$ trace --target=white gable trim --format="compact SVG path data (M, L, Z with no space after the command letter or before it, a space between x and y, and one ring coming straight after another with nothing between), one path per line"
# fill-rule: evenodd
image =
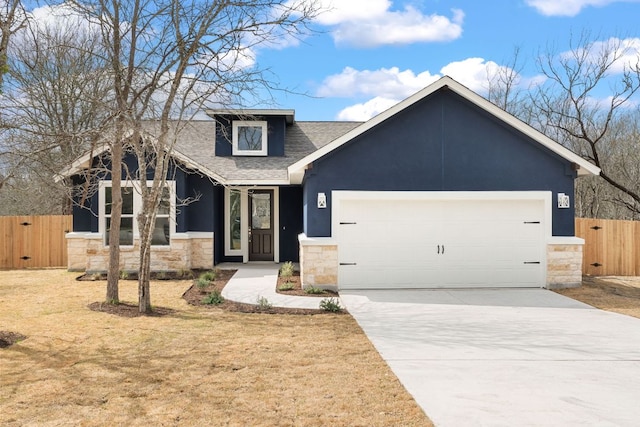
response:
M109 148L107 143L103 143L102 145L93 150L86 153L77 159L70 165L64 169L54 176L54 181L59 182L66 178L74 175L82 171L90 168L92 159L105 153Z
M105 142L95 149L86 153L77 159L69 166L54 176L55 182L59 182L66 178L77 174L82 171L90 168L92 159L101 155L108 151L109 151L109 144ZM216 173L204 167L178 151L174 149L171 154L171 156L182 163L186 166L202 173L222 184L227 184L227 180ZM143 137L152 138L154 137L146 132L142 132ZM125 139L131 136L130 132L125 135Z
M305 169L312 163L358 136L412 105L442 88L447 87L459 95L528 136L567 160L581 166L578 170L579 175L599 174L601 169L584 159L505 111L490 102L459 83L448 76L444 76L437 81L359 126L290 166L288 170L291 184L301 184Z

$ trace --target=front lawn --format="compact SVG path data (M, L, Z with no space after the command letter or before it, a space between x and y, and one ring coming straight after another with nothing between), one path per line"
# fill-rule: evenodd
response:
M173 310L164 316L127 318L90 310L87 305L105 298L106 281L75 281L76 274L60 270L0 271L0 330L18 332L27 338L7 348L0 348L0 425L14 426L29 425L135 425L328 426L420 426L432 425L380 357L350 315L323 315L245 314L190 306L181 296L191 285L192 281L154 281L151 287L152 304ZM136 304L137 281L121 281L121 300Z

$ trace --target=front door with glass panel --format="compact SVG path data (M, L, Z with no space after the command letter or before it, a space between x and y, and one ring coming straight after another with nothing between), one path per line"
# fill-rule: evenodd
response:
M273 190L254 190L249 192L249 261L274 261L274 256L273 195Z

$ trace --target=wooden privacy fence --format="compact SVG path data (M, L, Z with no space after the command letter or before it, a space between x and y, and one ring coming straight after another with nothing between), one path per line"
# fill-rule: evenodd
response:
M72 216L22 216L0 217L0 268L7 269L58 267L67 267L67 252L65 234L72 229Z
M604 220L598 219L576 218L576 236L585 239L585 245L583 249L583 274L594 275L640 276L640 221Z

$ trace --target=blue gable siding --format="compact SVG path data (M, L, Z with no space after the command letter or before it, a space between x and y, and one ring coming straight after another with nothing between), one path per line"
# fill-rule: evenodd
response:
M83 206L79 206L82 199L81 195L74 196L72 211L72 231L77 232L98 232L98 212L99 214L98 198L97 194L93 194L85 200ZM78 176L73 176L72 179L73 186L76 188L83 188L84 181Z
M268 156L284 156L284 151L286 127L286 121L284 116L269 116L265 117L256 117L251 119L253 119L267 122L267 132ZM229 116L224 116L216 115L216 122L215 151L216 156L232 156L232 120L245 120L247 119Z
M197 174L188 174L183 182L185 183L185 190L189 192L183 196L195 197L197 194L200 198L194 202L182 207L178 207L177 210L186 217L186 221L178 221L178 225L183 226L176 231L183 232L189 231L214 232L215 185L207 178ZM179 213L178 217L182 216Z
M297 186L284 186L279 188L279 196L280 228L279 232L280 250L280 261L286 261L299 262L299 251L298 236L303 230L303 214L302 205L303 195L302 188Z
M573 201L573 181L576 176L569 162L451 91L440 90L395 115L313 163L313 167L306 172L304 186L305 234L315 237L327 237L331 235L331 190L393 191L552 191L554 196L559 192L570 195ZM574 210L553 208L553 235L570 236L574 234ZM329 209L316 208L315 196L320 192L327 194Z
M213 184L206 178L177 167L173 162L169 168L168 179L174 180L176 184L176 195L179 200L200 195L200 200L184 206L177 206L176 227L176 232L197 231L213 231L213 225L212 221L213 215ZM84 207L79 206L80 198L74 197L73 216L73 231L82 232L99 232L98 215L99 207L97 190L85 200ZM131 174L135 176L137 172L137 161L134 155L128 153L123 160ZM75 186L84 184L78 175L73 178ZM104 180L111 180L111 174L106 171L100 178ZM147 178L153 180L153 171L148 171ZM109 162L103 159L104 164L103 168L110 168ZM101 164L99 160L94 160L94 166ZM123 173L123 179L127 176Z

